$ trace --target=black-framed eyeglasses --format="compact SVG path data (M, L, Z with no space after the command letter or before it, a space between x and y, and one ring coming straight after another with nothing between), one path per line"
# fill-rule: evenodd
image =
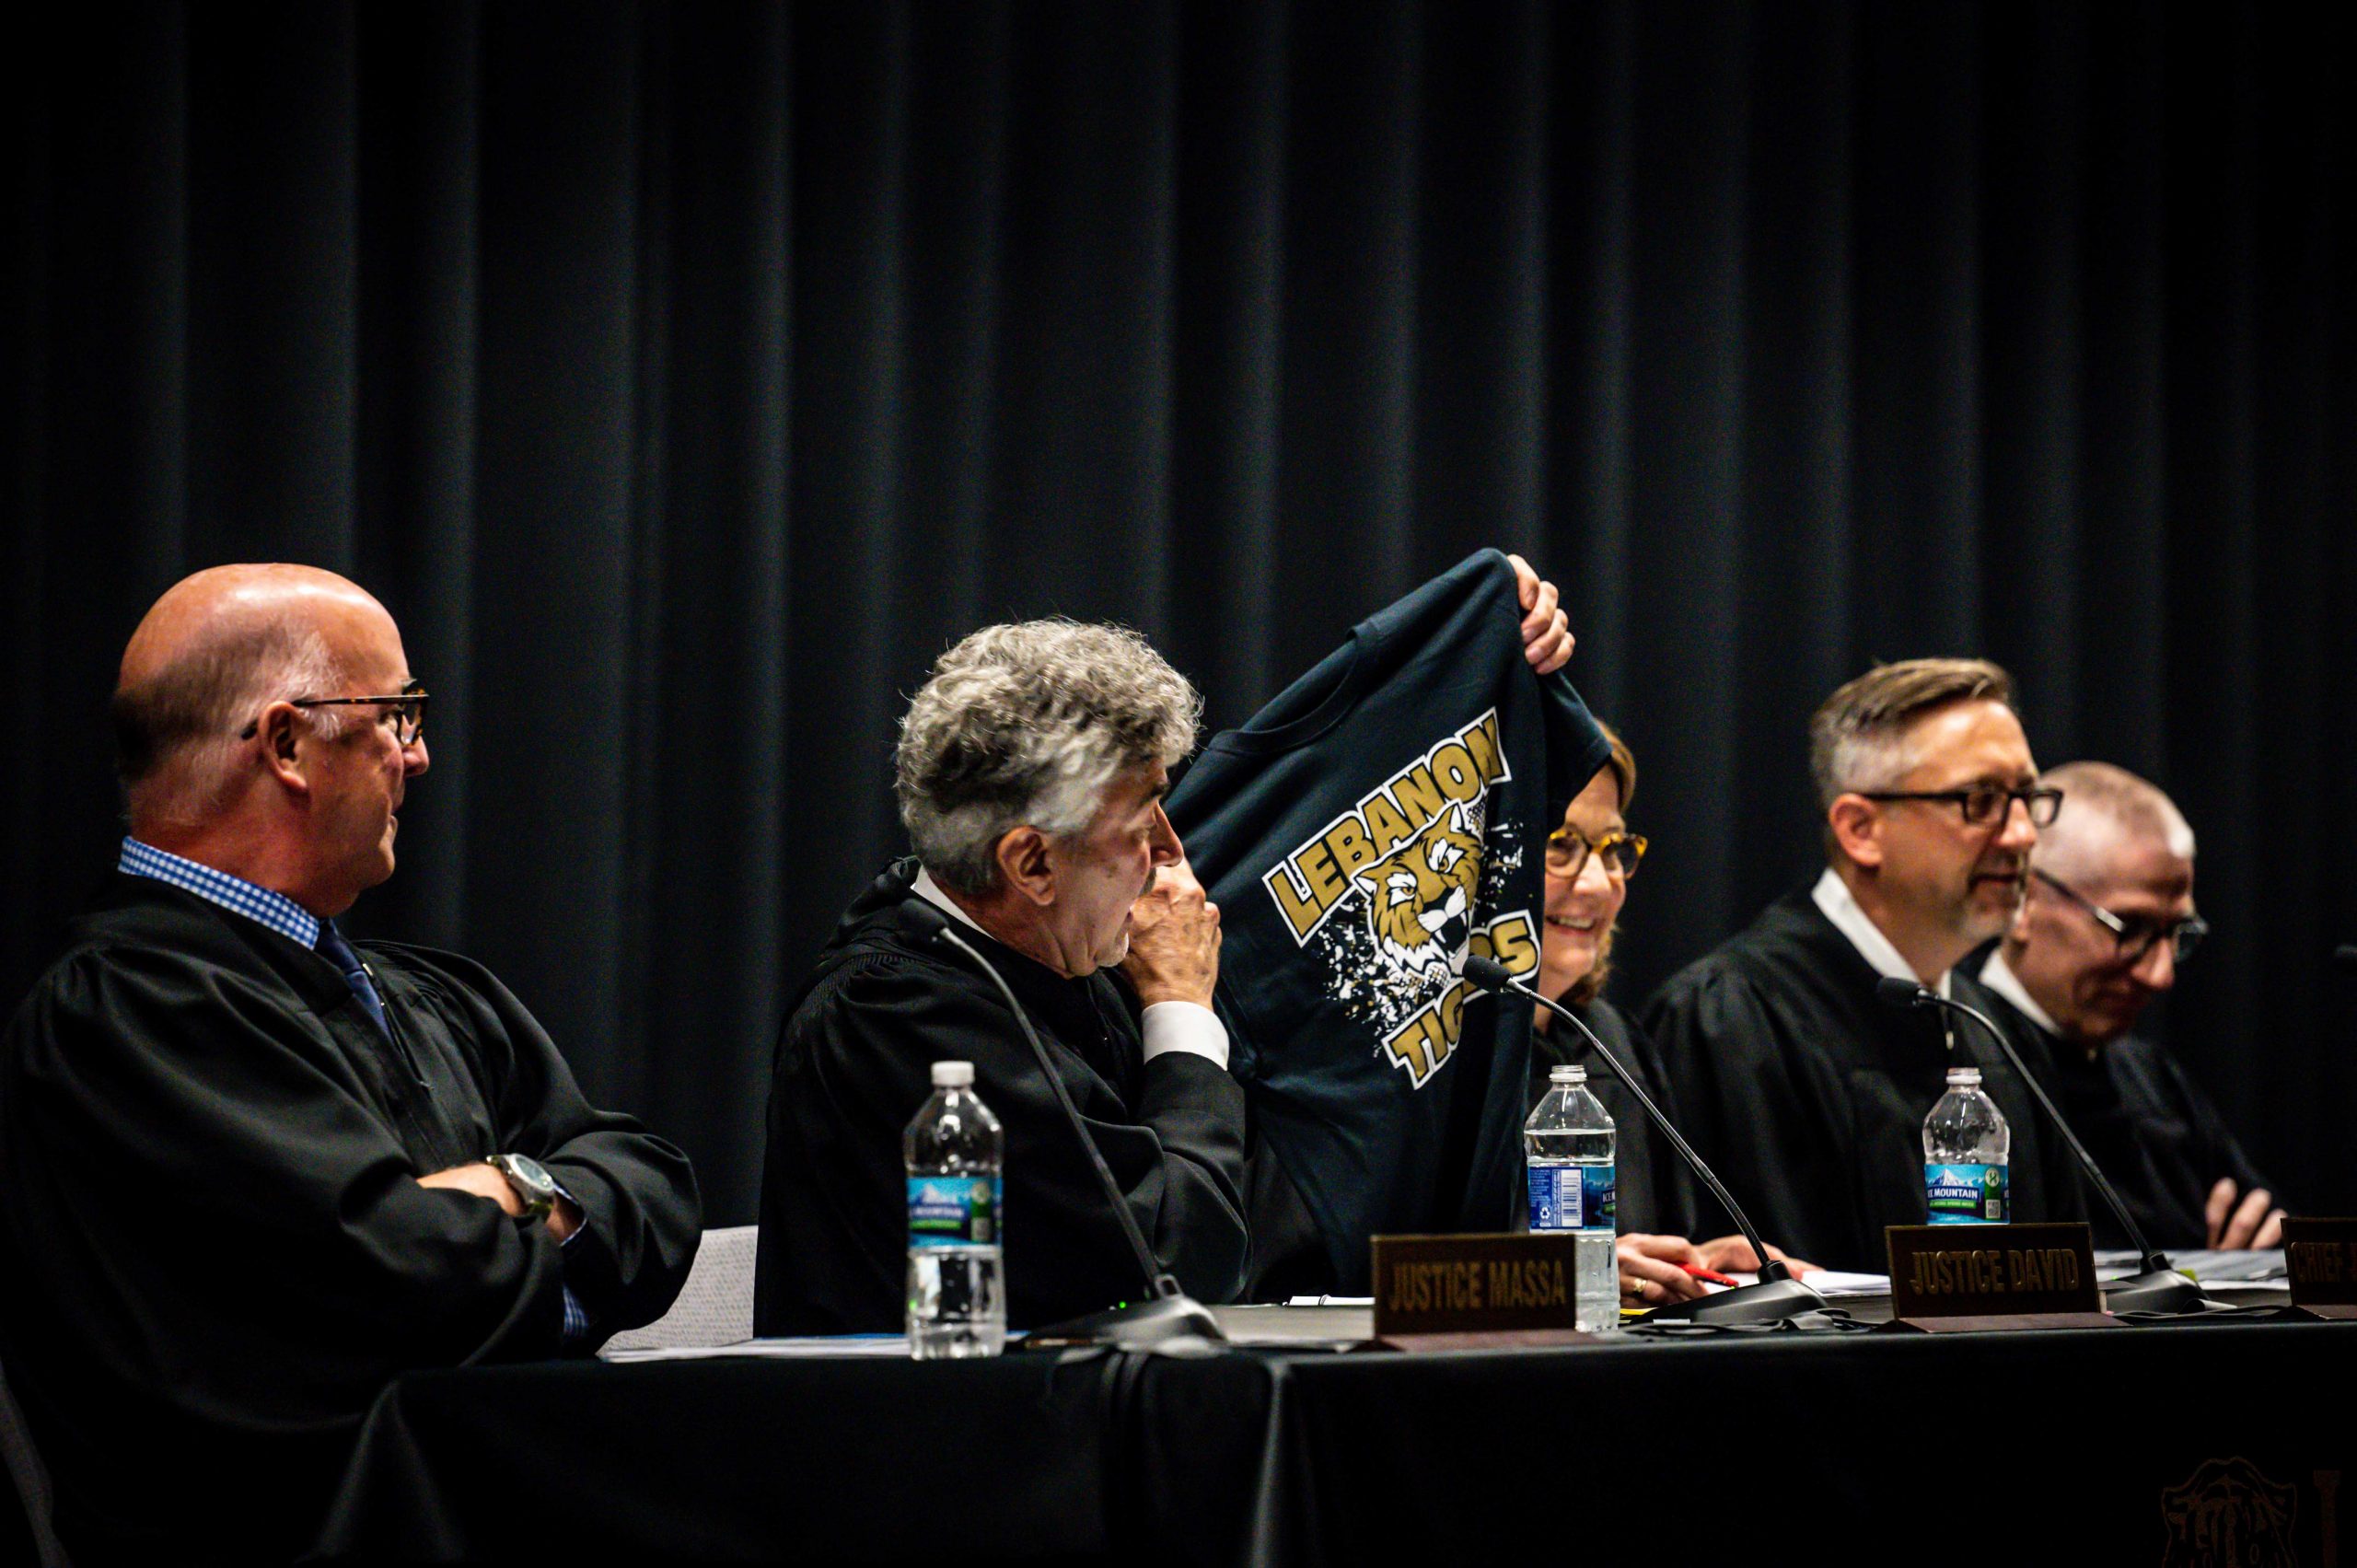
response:
M1608 874L1625 880L1633 876L1649 845L1645 837L1622 831L1608 832L1592 843L1576 830L1564 825L1550 834L1545 846L1545 868L1552 875L1574 878L1581 873L1590 854L1598 855Z
M2034 869L2032 873L2038 880L2073 902L2114 937L2119 961L2131 965L2142 961L2162 936L2170 939L2175 962L2181 964L2189 960L2209 932L2208 923L2196 914L2175 920L2119 915L2097 904L2049 873Z
M1863 798L1882 802L1903 801L1947 802L1957 807L1967 825L1985 826L2004 819L2014 800L2023 803L2035 827L2051 826L2064 799L2062 790L2040 787L2011 788L1988 782L1946 791L1903 791L1857 792Z
M420 682L412 679L400 693L332 698L301 698L289 700L289 705L300 708L351 705L381 704L389 710L387 716L392 720L396 738L403 748L415 743L422 736L429 697ZM258 732L259 719L247 725L239 738L251 739Z

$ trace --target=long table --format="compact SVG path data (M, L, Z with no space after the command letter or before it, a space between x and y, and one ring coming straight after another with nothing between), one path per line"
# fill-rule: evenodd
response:
M421 1374L394 1384L375 1409L319 1546L321 1562L1477 1562L1535 1551L1548 1562L1810 1556L1912 1562L2331 1562L2340 1557L2340 1480L2357 1469L2357 1325L2244 1319L1996 1334L1759 1333L1672 1343L1632 1342L1550 1350L1347 1353L1260 1344L1198 1360L1097 1353L1012 1354L993 1362L721 1359L636 1365L555 1364ZM1265 1307L1228 1317L1242 1336L1270 1336Z

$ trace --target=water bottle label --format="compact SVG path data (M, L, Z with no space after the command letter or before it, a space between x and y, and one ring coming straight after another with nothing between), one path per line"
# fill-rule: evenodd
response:
M1616 1167L1608 1165L1532 1167L1527 1169L1529 1229L1535 1232L1588 1229L1613 1230L1616 1221Z
M1002 1244L998 1217L1003 1201L1002 1178L961 1175L911 1176L907 1178L909 1246L913 1249L934 1247L994 1246Z
M2008 1168L2004 1165L1926 1163L1925 1171L1930 1224L2002 1224L2007 1221Z

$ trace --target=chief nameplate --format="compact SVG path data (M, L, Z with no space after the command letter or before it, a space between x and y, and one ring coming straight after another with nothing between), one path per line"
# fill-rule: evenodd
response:
M2357 1218L2284 1218L2283 1237L2292 1303L2297 1307L2357 1307Z
M1574 1329L1574 1232L1378 1237L1372 1238L1375 1335L1380 1339L1398 1335Z
M2100 1313L2103 1309L2093 1260L2091 1229L2085 1223L1905 1225L1886 1228L1894 1318L2026 1316L2061 1313Z

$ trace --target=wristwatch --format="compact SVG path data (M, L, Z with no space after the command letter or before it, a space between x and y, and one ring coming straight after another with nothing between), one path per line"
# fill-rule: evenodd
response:
M545 1167L528 1156L508 1152L486 1156L485 1162L500 1171L524 1206L525 1217L536 1220L546 1219L563 1191Z

